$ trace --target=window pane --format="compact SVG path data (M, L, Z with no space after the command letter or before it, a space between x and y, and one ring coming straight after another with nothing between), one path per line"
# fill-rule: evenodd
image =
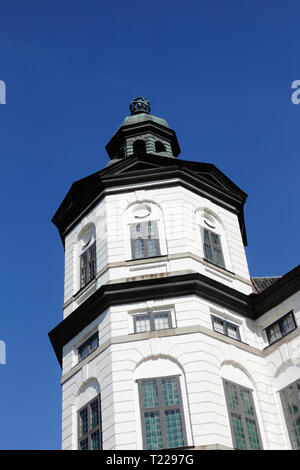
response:
M154 324L155 330L170 328L169 321L169 317L168 313L160 313L154 315Z
M165 410L165 419L166 429L167 447L172 448L183 447L184 445L183 433L182 426L180 409L172 409L168 410Z
M206 229L204 229L204 241L210 245L211 243L210 236L210 232Z
M144 240L142 239L137 239L132 241L132 249L133 251L132 256L134 259L143 258L145 257L145 255Z
M236 387L235 385L227 382L225 382L225 386L228 402L229 408L233 410L237 410L238 408L238 397Z
M235 439L235 445L237 449L242 450L246 450L246 444L244 432L242 423L242 419L240 415L233 413L231 413L232 424L234 437Z
M292 424L292 445L293 449L300 449L300 418L297 418Z
M248 435L249 442L250 444L250 448L254 450L258 450L261 449L260 444L259 436L257 430L257 428L255 420L246 417L245 419Z
M87 282L88 277L87 274L87 252L86 252L81 255L81 287L85 285Z
M91 434L91 438L92 450L100 450L100 436L99 429Z
M89 352L89 345L87 344L79 348L79 356L80 360L82 360L86 357L88 356Z
M157 412L147 412L144 414L145 420L145 428L146 446L147 450L163 449L162 435L160 417L158 410Z
M292 314L287 314L280 322L281 330L283 335L285 335L294 329L295 329L295 324L294 319Z
M211 236L212 242L215 247L219 247L221 246L220 243L220 239L219 235L215 234L216 233L211 232Z
M98 425L99 423L99 412L98 399L96 399L96 400L92 402L90 406L91 410L91 424L92 428Z
M240 392L242 405L243 411L246 414L254 416L254 412L252 404L252 398L251 393L249 390L245 389L241 389Z
M96 272L96 247L95 242L88 250L89 268L89 280L90 280L95 276Z
M146 239L147 247L147 255L148 257L155 256L160 256L159 243L157 239L148 239L147 241Z
M156 381L154 380L149 380L145 381L142 381L142 392L143 408L149 408L156 407L159 405L157 388Z
M222 252L220 248L214 247L215 262L218 266L223 267L225 267L223 257Z
M235 339L239 339L238 329L239 328L234 325L230 324L227 323L227 332L228 336Z
M224 325L224 321L218 318L215 318L214 316L213 321L214 330L223 334L225 333Z
M268 337L270 344L279 339L283 336L282 335L279 325L279 323L276 323L276 324L268 328L267 331Z
M178 405L179 403L179 399L177 387L177 382L176 378L167 378L162 380L162 390L164 406Z
M88 431L88 417L87 408L85 408L80 411L80 436L81 436L85 435Z
M204 247L205 259L211 262L215 261L213 260L213 256L211 246L206 243L205 242Z
M91 339L90 348L91 352L93 351L97 348L99 344L99 339L97 334L96 336L95 336Z
M88 450L88 438L86 438L82 440L80 442L80 450Z
M148 315L143 315L141 316L136 316L135 319L135 323L136 333L148 331L150 331L150 316Z

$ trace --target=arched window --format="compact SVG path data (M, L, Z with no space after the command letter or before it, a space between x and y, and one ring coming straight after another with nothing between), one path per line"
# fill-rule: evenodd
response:
M99 384L95 379L91 379L88 383L80 392L77 400L78 440L78 450L102 450L102 434L101 411L101 400Z
M158 231L157 221L148 220L148 221L130 224L130 234L132 253L132 257L133 259L153 257L156 256L160 256L160 251Z
M204 260L205 260L215 265L225 269L230 270L230 264L226 240L224 228L218 217L208 209L202 207L201 211L197 211L196 217L200 226L200 230L202 246L202 253Z
M162 142L158 141L156 141L155 144L155 151L158 153L162 152L166 152L166 148L164 144Z
M128 233L128 243L126 242L127 259L138 259L162 256L167 252L165 233L164 232L163 216L162 212L158 205L150 202L143 202L141 201L130 206L126 213L125 224L126 222Z
M148 359L139 365L136 370L134 376L137 385L139 400L136 401L140 406L140 424L141 434L140 445L146 450L184 447L192 444L186 389L185 382L181 368L174 362L168 359L155 357L155 359Z
M146 153L146 145L144 140L136 140L133 144L133 152L134 154L142 152Z
M221 367L221 374L224 390L233 444L235 449L242 450L263 450L263 445L259 427L259 423L256 411L256 406L253 385L248 376L239 368L237 363L229 364L224 363Z

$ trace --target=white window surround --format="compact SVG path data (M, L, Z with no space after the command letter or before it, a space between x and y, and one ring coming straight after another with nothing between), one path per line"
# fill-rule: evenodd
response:
M78 390L73 409L73 416L75 428L75 432L73 437L74 441L73 444L73 448L77 448L78 438L78 414L77 416L78 411L88 403L95 398L100 395L100 386L98 381L95 377L91 377L88 381L83 383L81 387Z
M141 222L155 221L157 222L157 226L159 241L160 252L160 256L164 256L168 253L167 247L163 217L162 211L158 205L152 201L144 200L142 201L137 201L131 204L126 210L124 216L124 223L125 245L125 261L131 260L133 259L131 250L130 229L130 224Z
M225 228L221 219L217 214L210 209L206 207L202 207L196 209L195 213L196 223L198 227L197 234L199 237L199 248L200 256L205 259L204 247L203 232L205 228L210 231L218 235L219 235L222 249L222 253L224 258L225 269L229 271L233 271L228 245Z
M176 362L167 358L158 357L154 358L149 358L139 364L134 373L134 388L135 410L136 419L137 439L137 450L143 450L143 445L142 434L141 417L139 400L138 385L137 381L141 379L147 379L172 376L179 376L179 380L181 389L182 400L187 439L187 446L193 446L193 439L191 429L191 425L187 395L185 379L183 371Z
M155 306L154 308L147 308L131 311L128 312L129 324L129 334L139 334L134 332L134 317L136 316L140 316L149 314L154 313L170 313L171 318L172 328L176 328L176 320L174 306L170 307L166 306L160 307ZM159 331L157 330L151 330L154 331Z

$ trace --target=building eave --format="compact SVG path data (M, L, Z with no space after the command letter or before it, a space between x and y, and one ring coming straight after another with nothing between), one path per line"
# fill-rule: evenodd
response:
M198 194L203 196L236 213L239 221L243 242L246 247L247 243L243 208L248 195L241 190L228 178L212 164L193 162L182 160L178 160L151 154L142 155L129 157L116 163L111 167L106 168L74 183L52 219L58 230L63 243L66 236L72 229L79 216L84 217L107 193L107 189L114 188L115 192L127 192L128 185L136 185L146 183L152 183L158 187L164 187L170 179L178 178L181 185ZM145 165L146 168L135 170L139 165ZM222 183L218 182L222 178Z

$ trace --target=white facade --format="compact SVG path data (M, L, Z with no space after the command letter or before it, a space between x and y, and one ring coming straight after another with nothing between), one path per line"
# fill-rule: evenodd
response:
M75 325L73 335L67 332L66 341L61 340L63 414L62 419L62 450L79 449L79 411L94 399L100 396L102 445L103 450L139 450L145 448L145 431L143 422L139 386L141 380L175 376L181 393L180 404L182 424L185 430L185 446L197 449L231 449L236 448L224 386L224 380L251 391L260 438L260 447L265 450L276 449L285 450L293 448L279 392L300 379L300 290L289 287L275 305L262 297L262 306L258 314L255 305L255 292L249 273L241 230L241 222L236 207L227 200L220 200L185 184L177 177L143 181L128 182L126 177L120 186L109 185L103 190L102 199L77 216L71 227L66 228L63 326ZM139 222L155 223L160 250L157 256L133 258L130 226ZM142 315L154 315L158 313L168 314L169 327L150 331L136 332L136 321ZM223 264L217 265L207 260L204 245L204 229L214 233L222 247ZM295 327L272 344L266 330L292 311ZM92 246L96 246L93 277L83 284L82 258ZM98 343L87 356L80 357L80 349L96 334ZM139 285L147 286L160 286L159 294L146 293L145 298L138 296ZM201 281L198 287L185 294L176 291L176 279L180 279L180 289L185 286L185 277L190 286ZM216 320L233 328L237 336L218 330ZM84 321L85 305L88 311L94 310L90 321ZM92 304L97 292L104 296L99 304ZM76 327L79 311L83 328ZM113 301L107 300L109 291L114 291ZM175 283L168 292L169 281ZM122 301L125 290L127 294L126 300ZM135 137L127 138L130 143Z
M103 449L143 449L137 382L137 378L161 377L179 374L183 399L188 445L203 448L233 447L223 387L222 378L252 389L260 431L264 449L289 449L290 445L278 391L299 378L300 344L297 330L273 346L269 346L263 329L290 311L294 312L296 323L300 325L300 295L296 294L255 321L195 296L143 302L109 308L64 346L62 379L63 395L63 449L77 449L77 411L86 402L101 392ZM132 190L125 194L108 196L83 219L66 238L65 316L71 314L88 296L105 283L146 279L150 276L165 276L177 273L196 271L247 294L252 291L244 249L236 215L178 186L171 189ZM163 259L131 260L128 225L133 219L134 210L145 206L152 209L149 216L159 221L159 233ZM84 229L92 226L97 248L97 277L87 289L79 290L79 259ZM207 213L210 217L210 222L216 226L221 236L226 266L230 272L205 262L200 230ZM133 316L148 311L170 311L172 316L172 329L134 334ZM213 331L211 315L224 319L239 326L241 342ZM83 360L78 362L78 347L96 331L99 333L99 347Z

